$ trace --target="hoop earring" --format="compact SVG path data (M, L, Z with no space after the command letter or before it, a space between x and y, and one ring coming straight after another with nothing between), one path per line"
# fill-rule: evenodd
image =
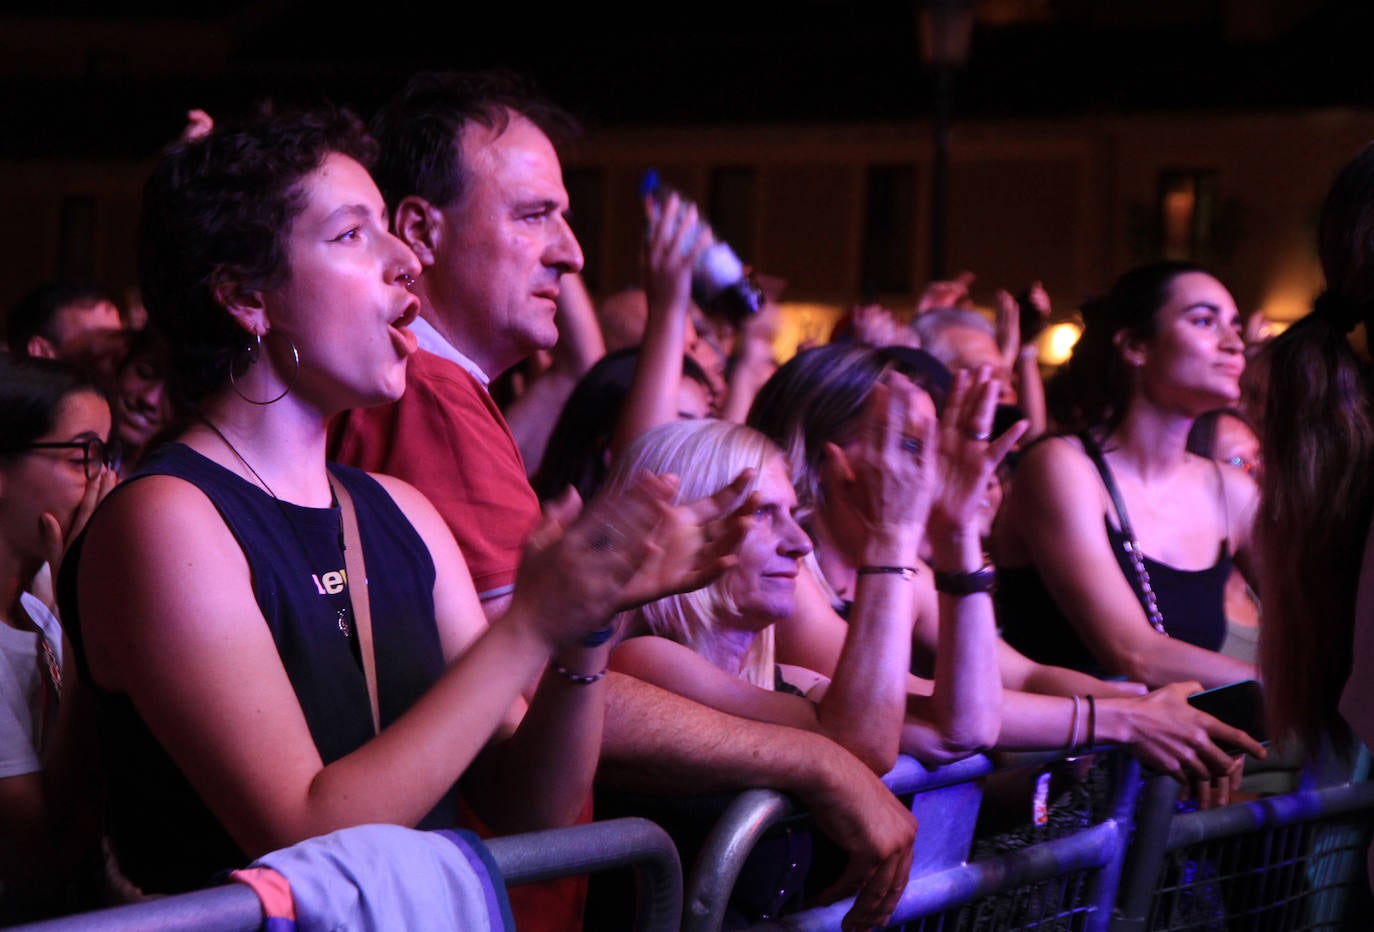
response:
M286 385L278 395L266 400L259 400L247 397L238 386L236 372L245 373L260 360L263 352L263 336L256 333L254 342L247 345L242 353L243 362L240 366L238 359L232 360L229 369L229 378L233 391L244 401L257 406L265 406L277 402L286 396L294 386L299 376L300 368L300 360L297 348L289 337L283 337L287 342L290 349L294 368L291 376Z

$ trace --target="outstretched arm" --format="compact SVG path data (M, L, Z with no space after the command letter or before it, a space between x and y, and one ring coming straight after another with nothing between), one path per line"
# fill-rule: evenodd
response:
M678 399L687 342L692 271L695 261L714 240L706 227L693 245L690 237L699 224L696 204L681 201L674 191L656 214L646 198L649 232L642 259L647 308L645 331L631 387L616 425L611 446L612 455L618 456L637 438L651 428L677 419Z
M545 592L557 596L553 603L519 597L498 624L485 628L454 543L438 544L441 521L417 493L395 496L431 548L436 562L435 607L448 670L413 706L358 749L326 765L319 756L300 706L254 597L247 560L212 504L198 489L170 476L142 479L106 504L90 527L80 570L79 596L92 676L105 689L126 693L152 732L243 850L253 855L342 827L376 821L413 826L427 813L507 720L523 686L535 678L553 653L605 623L621 587L643 555L636 549L597 550L588 543L595 529L580 521L548 552ZM627 521L625 540L643 541L651 529ZM642 516L667 499L646 488Z
M545 446L565 403L580 379L605 353L605 346L591 300L579 274L565 274L560 280L555 319L559 337L552 353L551 365L528 385L524 393L503 412L519 448L528 473L532 474L542 460Z

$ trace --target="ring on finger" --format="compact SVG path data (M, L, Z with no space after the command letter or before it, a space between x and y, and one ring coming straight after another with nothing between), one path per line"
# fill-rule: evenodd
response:
M965 430L965 434L968 439L980 442L985 442L991 439L991 433L988 431Z
M901 441L900 445L902 450L913 455L919 456L923 449L923 442L917 438L909 437L904 437Z

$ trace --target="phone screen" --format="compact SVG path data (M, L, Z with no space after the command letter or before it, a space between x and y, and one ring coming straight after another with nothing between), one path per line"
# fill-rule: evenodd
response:
M1267 724L1265 719L1262 687L1256 680L1246 680L1195 693L1189 697L1188 703L1230 725L1246 732L1262 744L1268 741ZM1218 746L1229 752L1239 751L1238 747L1219 741Z

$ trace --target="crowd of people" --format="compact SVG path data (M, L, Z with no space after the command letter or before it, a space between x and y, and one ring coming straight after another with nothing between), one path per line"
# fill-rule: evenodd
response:
M1328 285L1313 314L1267 348L1245 343L1242 315L1223 283L1199 266L1162 262L1128 270L1081 308L1084 330L1069 362L1045 385L1035 339L1051 311L1044 287L998 293L992 320L971 307L971 275L930 285L909 315L859 306L829 343L774 361L778 282L763 287L759 312L739 320L693 298L693 274L713 237L695 205L675 194L646 202L641 288L595 300L585 287L557 147L576 130L568 116L508 75L419 74L366 125L343 109L261 113L236 123L196 113L184 136L163 150L143 193L138 316L95 287L65 282L41 287L9 313L0 370L0 654L9 673L0 684L0 919L23 918L200 887L268 852L339 828L374 823L507 834L592 820L591 788L664 797L770 787L796 794L848 860L819 883L822 898L855 897L847 926L881 926L904 890L919 827L879 779L903 752L931 767L997 749L1075 752L1114 743L1183 783L1200 806L1226 803L1261 743L1186 701L1203 688L1262 678L1277 736L1315 747L1374 737L1360 672L1374 657L1366 536L1374 503L1364 472L1374 453L1369 387L1345 333L1374 314L1374 154L1362 153L1337 182L1323 217L1321 249ZM579 928L587 885L577 879L511 891L520 928Z

